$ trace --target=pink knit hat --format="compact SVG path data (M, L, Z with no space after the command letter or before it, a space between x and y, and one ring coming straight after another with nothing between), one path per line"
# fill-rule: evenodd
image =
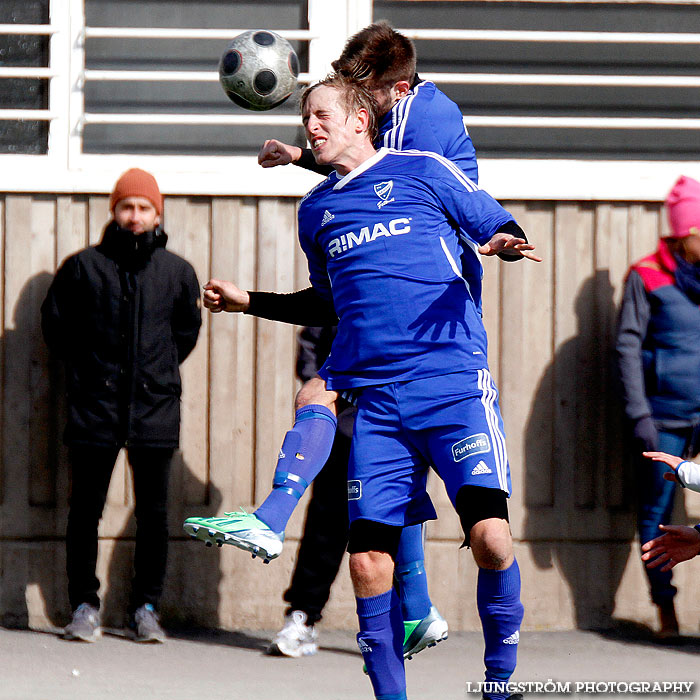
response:
M681 238L690 235L690 229L694 227L700 232L700 182L685 176L681 176L670 191L665 202L669 223L672 231L671 236L675 238Z

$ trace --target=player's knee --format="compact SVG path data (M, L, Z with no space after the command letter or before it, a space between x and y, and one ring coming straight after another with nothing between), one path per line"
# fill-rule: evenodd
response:
M368 552L357 552L350 554L349 567L354 589L363 597L376 594L384 591L387 585L391 585L393 574L393 561L387 553L374 551Z
M470 535L472 551L475 561L480 568L496 570L502 570L508 568L513 563L513 554L512 539L508 522L499 518L492 518L477 522L472 528Z
M352 582L356 587L362 582L367 580L371 577L373 570L372 561L368 552L356 552L349 555L349 568Z
M297 394L295 401L295 410L297 410L311 404L324 406L337 415L337 411L335 406L338 396L337 392L328 390L324 381L321 377L316 376L305 383Z
M473 535L479 536L483 528L478 528L474 533L474 526L478 523L493 519L502 520L509 532L508 524L509 520L507 501L507 493L503 490L470 485L463 485L459 490L456 498L455 507L459 517L465 537L464 546L472 546L472 539Z
M350 570L354 591L357 598L370 598L384 594L392 589L393 583L394 562L388 553L372 551L364 553L355 553L350 555Z
M372 552L381 552L389 554L391 558L395 560L399 545L402 528L370 520L360 519L352 522L350 526L348 551L351 555Z

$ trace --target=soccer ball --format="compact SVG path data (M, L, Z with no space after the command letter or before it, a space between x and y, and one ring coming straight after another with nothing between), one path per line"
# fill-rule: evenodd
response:
M257 111L269 110L283 103L293 92L297 84L297 77L299 73L299 60L291 45L287 40L272 32L264 30L251 30L238 35L229 44L221 58L219 66L219 78L226 95L236 104L248 110Z

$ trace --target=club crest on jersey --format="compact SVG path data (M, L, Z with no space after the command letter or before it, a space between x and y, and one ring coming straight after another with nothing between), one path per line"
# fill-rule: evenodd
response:
M348 500L360 500L362 496L362 482L359 480L348 480L347 484L348 486Z
M393 188L393 181L391 180L374 184L374 191L380 200L376 205L380 209L387 204L396 200L391 195Z
M378 222L370 226L363 227L357 235L353 232L349 232L331 240L328 245L328 254L331 259L340 253L361 245L362 244L375 241L378 237L389 237L409 233L411 229L409 218L398 218L390 221L386 224Z
M489 438L485 433L480 433L468 437L456 443L452 447L452 452L455 463L461 461L473 455L489 452L491 448Z
M321 221L321 225L322 227L326 225L328 223L335 218L334 215L327 210L325 210Z

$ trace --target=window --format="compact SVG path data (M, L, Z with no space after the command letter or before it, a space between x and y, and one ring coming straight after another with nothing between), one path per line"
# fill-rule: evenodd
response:
M699 116L700 112L700 40L697 3L495 2L405 2L374 0L374 14L415 35L421 74L434 78L461 107L481 158L549 158L700 161ZM431 41L429 29L441 30Z
M0 80L0 105L16 114L31 117L31 110L44 111L48 109L48 77L38 77L48 72L48 36L40 34L25 34L21 28L25 25L36 24L40 25L48 23L48 0L36 0L19 3L0 3L0 24L10 25L5 33L0 33L0 66L12 66L15 70L10 70L5 78ZM48 126L45 120L28 118L22 119L4 119L0 118L0 153L15 153L38 154L46 153L48 148Z
M256 155L261 142L272 134L270 125L203 124L211 115L251 116L248 112L228 101L218 82L218 59L236 32L224 28L247 29L268 26L272 16L276 32L308 31L306 0L262 0L235 2L176 0L148 0L137 2L126 0L85 0L85 23L88 28L85 46L85 112L90 115L84 130L83 153L130 153L172 155ZM303 144L303 133L299 126L274 125L275 136L290 142ZM291 39L300 60L302 73L308 73L308 42ZM291 100L274 111L274 116L290 116L298 123L295 101ZM163 30L161 38L138 32L139 28L156 27ZM186 123L168 122L168 115L180 115ZM194 28L203 30L198 38L192 37ZM128 31L110 33L115 27Z
M417 42L420 76L433 80L460 105L479 155L481 183L497 197L513 199L657 199L682 171L700 179L700 33L694 33L699 1L674 2L503 0L238 0L5 0L0 7L0 160L3 191L108 191L116 174L136 163L157 173L164 189L173 193L302 195L318 178L299 169L260 169L254 156L265 137L301 144L305 142L293 100L265 114L246 112L228 100L218 84L218 60L229 40L242 30L263 27L280 33L294 44L301 62L300 85L324 76L348 37L374 19L385 18Z

